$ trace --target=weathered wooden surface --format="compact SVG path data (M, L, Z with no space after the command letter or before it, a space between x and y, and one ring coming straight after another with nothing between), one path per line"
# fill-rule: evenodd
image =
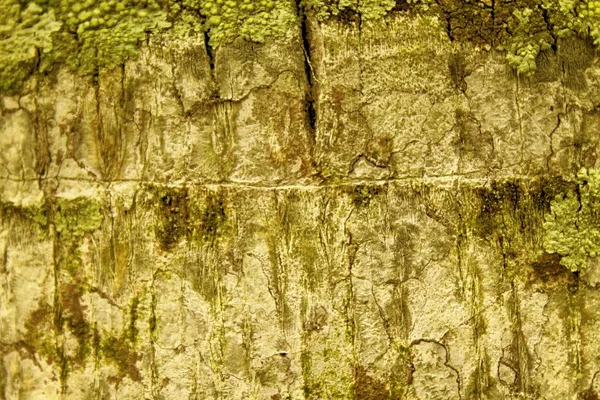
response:
M564 70L551 60L532 80L515 80L502 57L450 42L442 25L432 18L397 17L371 29L310 21L287 39L256 46L241 42L220 48L209 59L202 37L184 42L155 34L142 48L140 58L88 80L66 71L32 78L21 96L3 97L0 110L0 256L0 397L8 399L387 399L596 399L600 390L600 291L600 265L574 276L541 249L542 221L553 196L569 187L567 181L580 166L595 167L600 125L600 68L592 53L579 70Z

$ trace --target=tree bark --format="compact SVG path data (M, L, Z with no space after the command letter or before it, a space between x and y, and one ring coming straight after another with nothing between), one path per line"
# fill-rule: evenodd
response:
M257 45L241 41L210 50L201 33L186 41L155 33L141 46L139 58L89 79L63 69L30 78L21 94L2 97L0 135L0 398L18 399L596 399L600 390L600 291L600 267L594 262L580 274L570 272L542 248L543 220L553 198L571 187L569 181L581 166L596 167L600 124L600 72L596 56L578 70L562 70L556 60L544 65L533 79L516 78L501 55L450 40L443 23L432 17L396 15L370 27L350 22L317 22L308 18L286 37Z

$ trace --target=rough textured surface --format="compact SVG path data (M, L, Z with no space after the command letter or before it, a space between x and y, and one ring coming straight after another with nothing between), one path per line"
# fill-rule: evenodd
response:
M544 217L556 195L573 190L576 171L597 166L600 92L600 69L593 51L585 63L570 64L561 57L549 58L532 79L516 79L501 55L449 40L446 24L436 17L406 14L364 26L353 20L321 22L308 18L287 37L251 45L240 40L209 50L202 33L154 34L139 48L140 57L114 69L100 69L95 79L75 75L66 67L32 77L19 95L1 97L0 110L0 397L12 399L597 399L600 392L600 259L594 257L579 274L560 265L560 256L543 251ZM590 49L586 42L571 38L567 49Z

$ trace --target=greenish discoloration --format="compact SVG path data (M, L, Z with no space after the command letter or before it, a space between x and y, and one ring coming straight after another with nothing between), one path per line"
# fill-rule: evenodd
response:
M48 216L50 209L50 205L46 200L40 204L28 206L18 206L12 203L8 203L0 202L0 218L14 219L31 222L37 227L40 238L42 239L46 236L49 220Z
M396 350L398 354L391 370L390 377L390 385L389 383L391 398L394 399L402 399L407 397L407 392L410 386L413 382L413 374L415 370L415 367L413 363L413 358L410 347L403 345L396 345Z
M56 1L49 1L49 6L63 23L63 29L55 35L55 41L71 48L71 53L64 53L54 52L53 57L59 60L64 59L70 67L84 74L94 73L100 67L113 68L121 64L124 60L137 54L139 41L145 39L147 32L171 26L166 20L167 16L166 12L162 10L158 1L152 0L108 0L98 1L90 0L84 1L74 0Z
M481 201L479 210L475 220L475 232L485 238L486 238L502 229L505 222L504 215L504 211L509 211L516 212L520 211L525 194L520 182L516 181L509 181L505 182L493 182L489 188L487 187L476 189L477 196Z
M350 194L352 199L353 204L357 207L368 207L371 201L375 198L385 190L380 186L368 185L358 185L351 188Z
M209 31L211 45L216 46L228 43L239 37L256 42L263 42L267 36L283 36L292 29L297 21L291 2L284 0L184 0L184 6L197 8L206 18L205 28Z
M66 241L63 243L61 243L60 256L60 267L65 271L72 277L76 279L80 278L83 268L83 262L81 258L81 254L79 246L80 245L79 241L74 240L72 241Z
M195 289L208 301L212 303L217 301L223 288L222 283L223 278L231 268L236 269L240 267L238 255L233 253L233 248L236 240L234 236L235 222L231 215L233 206L222 188L217 190L194 188L191 192L196 201L192 202L189 209L189 246L197 256L189 258L189 263L186 272Z
M362 21L371 21L382 18L392 10L396 5L396 0L367 0L363 1L353 0L336 0L332 1L322 0L302 0L301 3L304 8L315 15L319 21L323 21L332 18L343 18L349 15L356 15Z
M579 271L587 266L589 257L595 257L600 254L600 170L588 169L582 168L577 175L576 182L577 186L575 191L570 191L565 194L557 195L551 203L551 212L546 215L544 225L544 249L551 254L556 253L561 256L560 264L565 266L572 271Z
M34 69L41 53L49 53L53 48L51 37L52 33L60 29L61 23L57 21L53 10L46 10L32 2L24 6L17 0L3 0L0 4L0 91L9 92L19 89L23 81Z
M168 250L172 248L180 241L182 237L187 236L189 229L188 194L187 188L176 188L166 187L164 188L155 188L158 199L157 198L158 223L155 230L158 239L163 249Z
M495 181L489 186L473 188L477 201L474 207L463 207L461 214L470 230L478 236L488 240L497 241L500 235L506 239L513 238L518 241L525 238L529 241L536 242L538 236L542 234L541 225L543 221L543 215L550 210L550 204L556 195L570 188L570 184L562 179L555 176L555 178L542 178L527 182L516 179L512 179L504 181ZM470 196L470 191L464 195Z
M29 315L24 324L25 330L24 338L25 342L35 347L38 353L45 359L47 363L54 363L58 358L57 349L53 339L53 311L51 305L40 300L38 304L38 308Z
M367 369L362 365L357 365L354 369L354 399L375 400L391 399L392 398L389 394L386 384L369 373Z
M197 211L197 215L194 216L195 223L194 232L194 237L200 241L212 244L227 231L228 227L227 225L228 221L225 198L222 192L216 192L208 191L201 207Z
M83 365L87 357L90 353L90 347L92 336L92 330L84 315L84 308L81 304L81 297L83 294L83 289L79 283L63 285L61 296L61 306L62 310L61 315L61 320L75 337L78 343L78 347L73 357L69 357L69 360L76 365ZM60 325L59 329L63 329Z
M465 55L461 52L455 52L450 55L448 62L448 66L450 74L451 80L455 87L463 92L467 90L467 84L465 78L471 73L467 69L467 64Z
M560 265L560 256L557 254L549 254L545 252L537 258L531 265L534 273L533 277L546 285L552 285L557 283L562 284L566 284L572 276L564 267Z
M139 357L133 346L126 337L119 337L109 336L101 341L99 346L100 352L105 359L113 363L118 369L120 378L127 376L132 380L137 382L141 381L141 374L136 365Z
M100 207L100 204L96 201L86 197L80 197L73 199L58 198L55 203L54 223L56 230L61 236L61 238L65 239L81 237L100 228L103 221L103 214Z
M301 24L295 8L300 7L307 16L322 22L331 19L369 24L391 14L407 11L438 16L445 21L448 35L451 40L465 41L486 49L495 48L506 50L508 63L522 76L532 76L536 70L541 54L547 51L555 52L562 39L578 36L582 38L590 37L596 46L600 46L600 1L591 0L500 0L490 5L484 2L413 0L402 1L390 0L303 0L297 5L287 0L100 0L41 0L31 1L5 0L0 7L0 91L9 92L18 90L26 78L37 69L44 72L50 70L56 62L63 62L83 75L96 74L100 68L114 68L138 54L139 43L151 32L164 31L171 27L174 36L183 38L206 31L213 47L222 46L238 38L263 43L267 37L283 37Z
M130 311L130 318L128 330L128 339L130 343L135 344L139 331L136 324L138 317L138 309L140 301L139 296L134 296L131 304Z
M530 8L518 9L513 12L514 17L509 21L509 30L513 33L508 41L508 48L507 59L510 65L520 74L526 76L532 76L536 69L536 58L540 52L550 49L554 41L551 32L549 31L543 16L543 9L537 8Z

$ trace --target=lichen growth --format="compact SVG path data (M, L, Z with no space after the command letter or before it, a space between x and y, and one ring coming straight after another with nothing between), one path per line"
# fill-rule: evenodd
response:
M67 199L61 198L56 201L56 212L54 216L54 224L57 232L64 238L70 238L81 237L87 233L92 232L100 228L103 218L99 203L93 200L83 197L79 197L74 199Z
M157 201L158 210L157 208L158 223L156 227L155 232L161 246L165 250L171 250L182 238L187 236L189 229L189 216L188 205L189 201L187 188L168 188L157 188L158 202Z
M579 171L576 180L576 190L559 195L551 202L551 212L545 216L543 246L549 254L558 253L561 257L560 264L565 266L572 271L579 271L587 266L589 257L595 257L600 254L600 170L589 169L589 171L584 168Z
M548 10L550 22L553 26L557 36L562 38L578 34L584 37L591 36L594 40L596 46L600 46L600 1L574 0L544 0L543 5L544 9Z
M507 51L507 58L511 66L515 68L518 74L525 76L532 76L536 69L536 59L540 51L547 50L557 45L559 39L577 36L584 38L590 37L596 47L600 47L600 1L570 0L543 0L539 2L532 2L532 8L520 8L513 11L513 18L509 21L508 28L509 35L504 45Z
M300 24L295 3L290 0L122 0L4 0L0 6L0 92L18 91L24 81L34 70L49 71L56 62L64 63L83 75L96 74L100 68L114 68L138 54L140 42L150 33L171 28L168 32L179 39L207 31L211 47L222 46L239 38L254 42L263 42L269 37L282 37L293 31ZM356 21L367 25L390 14L411 10L436 14L445 20L449 38L453 40L465 40L487 49L494 48L506 50L508 63L522 76L532 76L536 69L536 59L542 51L556 49L559 39L574 36L592 39L596 46L600 46L600 0L519 0L515 2L497 2L494 7L486 7L483 2L412 0L401 2L393 0L300 0L300 11L321 22L331 19Z
M53 49L51 35L60 29L61 23L55 20L54 12L50 10L46 12L41 7L34 3L29 3L26 7L22 7L18 0L5 0L0 3L0 91L7 92L19 89L26 77L31 73L39 58L39 53L48 53Z
M508 41L508 48L507 59L510 65L516 70L518 74L525 76L532 76L536 69L536 64L535 60L540 51L550 49L553 39L543 19L542 13L539 8L523 8L525 9L513 11L514 19L509 22L509 28L512 32L512 35Z
M58 17L63 23L63 29L55 35L55 41L61 42L66 46L70 46L72 51L66 54L56 52L52 55L57 59L64 59L71 68L83 74L91 74L100 67L113 68L124 62L127 58L135 56L138 51L138 43L146 38L147 32L171 26L166 19L167 15L156 0L105 0L101 1L91 0L82 1L76 0L50 0L50 7L55 10Z
M380 19L390 12L396 5L396 0L336 0L332 1L324 0L302 0L301 5L309 12L314 14L320 22L333 17L334 18L349 13L359 15L361 22L368 22Z
M255 42L263 42L267 36L284 36L296 22L296 17L289 1L279 0L184 0L183 5L190 9L197 9L206 18L205 29L209 32L210 44L215 47L231 42L238 37L244 39Z
M36 66L42 71L49 70L55 62L64 62L70 67L83 75L95 73L100 67L112 68L118 66L128 58L137 55L139 42L145 38L148 32L170 26L166 19L167 14L156 0L106 0L102 1L90 0L41 0L29 2L25 5L17 0L5 0L0 5L0 91L8 92L19 89L23 82L32 72Z

